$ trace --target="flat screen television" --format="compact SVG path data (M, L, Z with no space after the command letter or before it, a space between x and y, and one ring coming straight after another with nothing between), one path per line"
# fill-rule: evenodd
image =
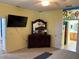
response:
M7 27L26 27L27 22L27 18L29 17L20 16L12 15L8 15L8 20Z

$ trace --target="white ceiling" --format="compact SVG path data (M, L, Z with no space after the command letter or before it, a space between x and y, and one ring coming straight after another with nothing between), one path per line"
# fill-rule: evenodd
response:
M79 0L48 0L50 1L50 5L48 6L42 6L41 3L42 0L0 0L1 3L5 3L10 4L16 6L18 6L22 8L26 8L39 11L46 11L56 9L64 8L64 7L72 5L73 6L79 6Z

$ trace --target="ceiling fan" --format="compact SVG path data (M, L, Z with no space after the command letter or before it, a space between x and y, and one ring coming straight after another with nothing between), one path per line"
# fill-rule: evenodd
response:
M30 6L34 8L35 7L40 8L38 7L42 8L40 7L45 8L49 8L54 7L60 8L68 6L71 6L72 3L68 2L71 0L18 0L21 2L17 2L19 3L23 3L23 5L28 4L26 5L32 5ZM29 4L29 3L30 3L31 4ZM21 4L19 4L19 5L20 5ZM44 6L45 6L46 7L44 7ZM17 0L16 0L16 1L17 1Z
M40 5L43 6L47 6L51 5L62 6L65 4L65 5L69 5L69 3L68 2L72 0L13 0L15 1L19 1L16 3L23 3L28 2L32 3L36 6Z
M53 4L54 4L58 5L56 4L60 5L62 3L68 1L66 0L19 0L19 2L20 3L24 2L28 2L35 3L35 5L40 5L41 4L43 6L47 6ZM18 1L18 0L14 0L17 1ZM17 3L18 3L18 2L17 2Z
M65 5L69 5L68 1L66 0L38 0L36 4L35 5L47 6L51 5L62 6L65 4Z

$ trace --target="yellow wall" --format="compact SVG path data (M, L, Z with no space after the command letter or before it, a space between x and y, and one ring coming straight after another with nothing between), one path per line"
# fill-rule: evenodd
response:
M26 39L27 41L27 37L31 32L31 21L37 19L38 17L39 12L38 14L38 12L26 9L19 8L5 4L0 3L0 16L3 17L7 17L9 13L10 14L17 15L24 16L28 17L27 26L23 28L7 28L6 31L7 29L6 38L6 48L8 52L17 50L22 48L27 47L26 41L27 43Z
M57 23L63 20L62 17L62 10L58 9L60 10L56 10L43 12L40 13L40 18L45 20L46 21L47 21L48 26L47 24L48 32L51 36L51 47L54 47L55 41L55 34L56 30L55 32L57 24Z
M27 39L28 36L31 32L31 21L34 20L39 19L37 18L45 19L43 20L47 21L48 27L47 25L48 31L48 32L51 36L52 40L51 41L51 47L55 47L54 46L55 41L54 43L55 37L55 29L57 24L61 19L62 21L62 10L59 10L47 11L40 13L39 12L27 9L18 8L10 5L5 4L1 4L0 2L0 16L5 17L7 17L9 13L10 14L24 16L28 17L27 26L23 28L7 28L6 31L7 29L6 33L7 31L6 36L6 48L8 52L14 51L20 49L27 47L27 41L28 37Z

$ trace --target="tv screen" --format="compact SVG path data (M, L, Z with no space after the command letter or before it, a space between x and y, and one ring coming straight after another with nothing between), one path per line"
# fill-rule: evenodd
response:
M27 21L27 17L20 16L12 15L8 15L8 22L7 26L10 27L26 27Z

